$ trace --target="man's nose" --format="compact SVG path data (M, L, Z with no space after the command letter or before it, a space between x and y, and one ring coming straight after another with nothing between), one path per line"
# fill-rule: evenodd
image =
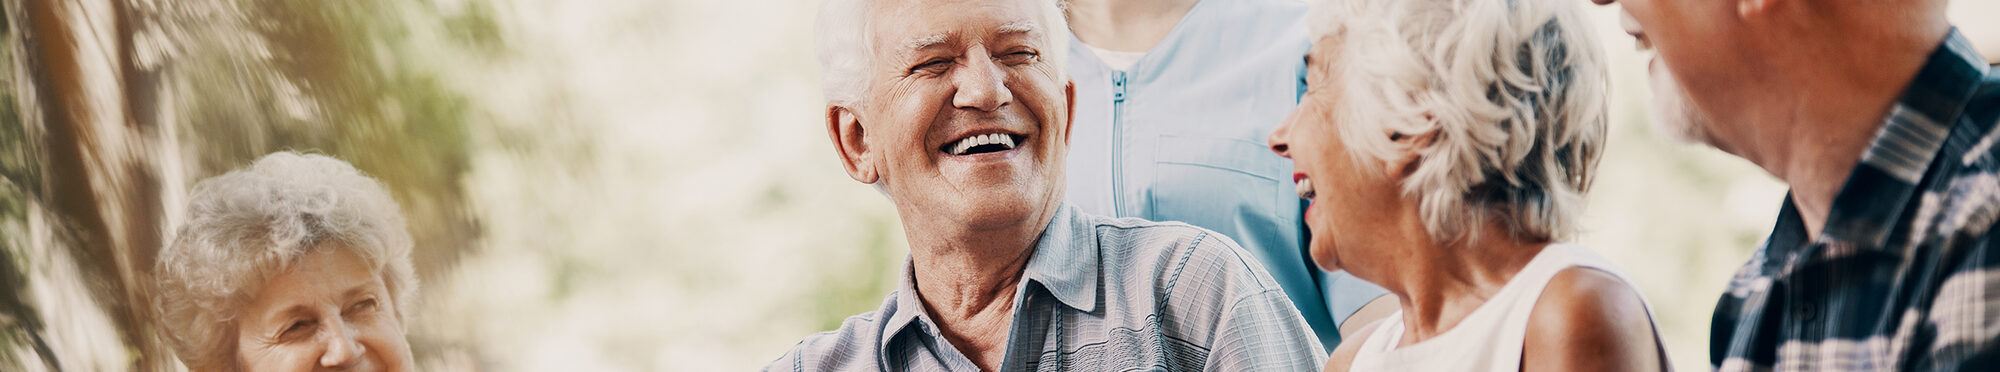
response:
M999 65L986 52L975 52L967 56L965 65L955 70L953 79L956 87L953 103L955 107L975 109L982 111L993 111L1012 103L1012 96L1004 81L1004 73Z
M324 368L338 369L355 366L366 352L365 348L356 338L356 332L346 322L339 322L327 328L328 333L325 337L326 348L319 361L320 366Z

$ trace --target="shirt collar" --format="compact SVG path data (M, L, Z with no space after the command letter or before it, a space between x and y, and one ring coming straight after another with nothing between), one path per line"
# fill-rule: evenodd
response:
M1902 224L1900 219L1923 178L1987 70L1984 59L1975 52L1969 42L1954 27L1933 52L1883 120L1883 125L1834 199L1826 224L1817 241L1864 249L1885 249L1889 233ZM1787 199L1784 209L1795 208ZM1780 220L1793 223L1797 220Z
M925 308L918 297L918 293L914 285L913 261L906 257L898 287L892 294L894 301L887 313L888 319L882 324L883 328L879 334L878 354L881 358L888 358L890 342L898 337L902 332L906 328L925 312ZM881 366L888 366L886 359Z
M1024 282L1038 282L1067 306L1086 312L1094 311L1097 298L1100 261L1099 249L1094 228L1074 206L1064 203L1057 211L1036 244L1036 250L1031 257L1024 272Z
M1024 269L1022 285L1031 282L1039 283L1065 305L1087 312L1093 311L1096 302L1099 260L1097 241L1094 230L1077 209L1065 201L1058 209L1035 243L1035 250ZM893 308L888 311L888 320L884 322L878 347L886 352L891 341L920 317L925 324L930 323L915 286L913 261L906 257L898 289L891 295L895 297ZM1015 311L1024 309L1025 291L1016 291ZM929 325L920 325L928 337L938 337L937 330Z

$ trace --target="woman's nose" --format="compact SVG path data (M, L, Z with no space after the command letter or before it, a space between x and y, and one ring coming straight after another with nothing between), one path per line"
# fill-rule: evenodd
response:
M1269 147L1273 152L1282 157L1289 158L1287 136L1292 123L1293 115L1288 115L1284 121L1268 136L1267 141Z
M326 337L326 348L319 361L320 366L326 368L341 368L355 365L366 352L365 348L355 337L356 332L343 322L327 328L329 333Z

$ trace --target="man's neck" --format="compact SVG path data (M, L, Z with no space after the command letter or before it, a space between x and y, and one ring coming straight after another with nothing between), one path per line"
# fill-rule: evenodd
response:
M1065 8L1072 32L1085 43L1099 48L1128 52L1143 52L1151 49L1165 38L1198 0L1069 0Z
M947 341L975 364L986 370L998 370L1003 359L1015 309L1016 288L1024 277L1026 267L1035 250L1035 244L1052 217L1053 207L1048 212L1021 225L992 231L982 231L951 227L937 228L905 221L912 244L911 257L917 295Z
M1836 51L1822 59L1811 73L1795 74L1793 94L1773 94L1786 97L1784 103L1765 108L1755 120L1782 128L1780 133L1751 140L1764 142L1757 147L1773 150L1742 155L1791 186L1793 204L1798 208L1809 237L1817 238L1830 217L1833 201L1880 130L1891 109L1949 29L1948 25L1939 24L1934 31L1894 38L1887 36L1863 37L1824 37L1823 40L1842 40L1839 46L1826 45L1823 50Z
M938 321L948 323L956 320L975 317L987 311L1004 307L1011 302L1015 287L1024 275L1026 264L1034 251L1033 247L1024 245L1009 249L983 249L964 247L922 248L912 250L913 272L920 297Z
M1016 257L994 256L979 257L947 253L927 258L912 252L918 296L942 334L951 345L983 370L999 370L1005 356L1007 336L995 337L993 335L1009 335L1015 308L1015 289L1022 279L1026 263L1033 252L1033 247L1016 250Z

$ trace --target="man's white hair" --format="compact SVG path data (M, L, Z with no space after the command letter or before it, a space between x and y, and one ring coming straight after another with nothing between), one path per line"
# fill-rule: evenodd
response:
M822 4L816 23L816 54L821 67L823 92L829 104L853 107L864 102L875 57L872 46L873 36L870 31L874 0L827 0ZM1039 54L1057 73L1056 79L1067 81L1066 62L1068 55L1068 30L1065 15L1057 0L1025 0L1036 2L1041 12L1039 22L1040 32L1047 40Z
M186 221L172 242L159 252L154 297L170 340L182 360L194 370L236 370L236 316L266 282L317 249L344 249L358 254L384 281L399 319L406 319L417 284L410 258L413 244L397 205L382 185L344 162L323 155L276 152L265 156L246 168L201 181L193 188Z
M1491 218L1517 238L1531 240L1567 240L1579 229L1584 197L1605 138L1608 82L1597 43L1575 0L1329 0L1314 6L1308 17L1316 41L1333 44L1330 80L1342 95L1332 114L1352 155L1359 159L1387 159L1394 154L1386 132L1415 135L1436 131L1433 144L1421 150L1413 174L1403 182L1403 192L1418 197L1421 218L1430 236L1440 242L1463 241Z

